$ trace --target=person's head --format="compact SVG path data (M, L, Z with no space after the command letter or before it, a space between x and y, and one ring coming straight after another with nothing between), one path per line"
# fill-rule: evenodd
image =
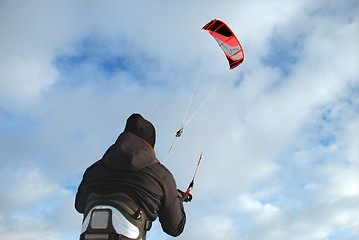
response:
M135 134L143 139L147 142L153 147L154 147L156 138L155 129L153 125L139 114L135 113L130 116L127 120L126 126L124 131L130 132Z

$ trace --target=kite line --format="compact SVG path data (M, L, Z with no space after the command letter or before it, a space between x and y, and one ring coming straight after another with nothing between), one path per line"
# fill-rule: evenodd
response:
M244 54L243 49L237 38L227 24L220 20L214 19L205 25L202 29L208 31L214 38L217 42L219 46L225 54L229 64L230 69L233 69L240 65L244 60ZM192 102L203 68L208 52L208 47L197 77L195 83L191 96L188 103L180 129L176 133L175 137L172 144L169 149L162 163L163 165L167 159L177 140L182 134L184 129L194 117L206 103L213 94L227 77L229 72L218 83L189 118L186 122L186 120L190 106ZM189 185L186 192L189 202L192 198L191 192L194 185L194 181L201 161L204 153L205 146L204 146L199 158L192 180ZM208 132L207 137L205 144L206 145L210 133L213 126L213 124Z
M165 163L168 157L176 142L177 138L181 136L182 133L184 128L187 125L188 121L185 125L185 121L188 114L189 109L191 105L192 101L193 98L199 82L202 72L204 66L206 61L209 49L209 43L202 61L200 69L195 80L195 82L191 96L187 105L187 106L182 122L180 129L177 131L174 139L164 159L162 163L163 164ZM194 115L192 115L190 119L193 118ZM198 112L197 110L195 113Z
M189 196L189 200L193 199L192 198L192 196L191 192L193 188L196 175L201 161L203 156L204 151L205 151L208 140L214 125L216 115L214 115L212 121L209 131L207 133L207 137L206 137L204 145L198 161L197 164L193 177L186 191L186 195Z
M225 54L229 63L231 69L233 69L242 63L244 59L243 49L237 38L227 24L220 20L214 19L205 25L202 29L208 31L214 38L218 44ZM195 111L190 117L186 122L186 120L188 113L190 107L203 69L204 64L206 60L208 54L209 46L208 46L204 57L198 74L195 83L191 96L189 100L180 129L176 133L175 137L162 163L163 164L165 163L168 157L176 142L177 138L179 138L183 132L184 129L187 125L194 117L222 83L226 77L223 78L214 88Z

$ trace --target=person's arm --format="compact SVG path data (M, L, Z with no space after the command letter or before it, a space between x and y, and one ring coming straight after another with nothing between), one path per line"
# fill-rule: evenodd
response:
M95 165L99 164L100 161L97 161L88 168L86 170L83 176L83 178L78 188L78 189L75 200L75 208L78 212L83 214L85 212L86 204L87 199L85 199L85 191L84 189L87 181L87 177L89 173L95 166Z
M84 197L84 193L83 186L84 186L86 171L85 173L77 191L75 201L75 208L78 212L83 214L85 211L86 203Z
M178 194L176 184L172 174L169 174L164 180L163 190L164 194L161 202L161 206L159 212L159 220L161 224L163 231L172 236L176 236L180 235L183 231L186 221L186 217L183 205L178 198Z

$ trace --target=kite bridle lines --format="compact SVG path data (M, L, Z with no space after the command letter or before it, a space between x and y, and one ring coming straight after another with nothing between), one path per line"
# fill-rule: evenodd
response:
M182 134L184 130L184 129L189 123L197 114L215 92L228 76L229 72L227 72L226 76L221 79L208 95L202 102L199 106L194 112L188 119L189 120L185 121L191 101L190 102L187 108L184 119L182 122L181 126L177 132L176 131L175 137L164 159L162 163L163 164L165 163L168 157L176 142L177 138L179 138Z
M227 24L220 20L214 19L205 25L202 29L207 30L215 39L224 52L226 56L229 63L230 69L233 69L242 63L244 59L244 54L243 49L237 38ZM194 95L196 91L203 68L205 62L208 54L209 46L208 46L195 82L193 90L186 109L180 129L176 132L175 137L172 144L169 149L162 163L163 165L168 157L175 144L177 139L182 135L184 129L211 97L221 84L228 76L229 72L227 72L226 76L222 78L209 94L203 101L190 117L186 120ZM189 185L187 189L186 194L189 198L189 202L192 198L191 192L193 188L195 179L200 163L202 159L205 146L208 140L211 129L212 129L213 123L208 132L205 144L199 158L192 180Z
M162 163L163 164L165 163L168 157L176 142L177 138L179 138L181 135L185 126L187 125L189 121L188 121L185 123L186 118L188 114L189 109L191 105L194 94L195 94L202 71L207 58L209 48L209 44L208 44L206 52L203 58L201 66L196 78L192 93L188 103L187 106L182 122L180 129L176 132L175 137L164 159ZM195 113L190 117L190 121L199 110L200 108L195 111ZM206 102L202 103L200 107L203 107L201 106Z

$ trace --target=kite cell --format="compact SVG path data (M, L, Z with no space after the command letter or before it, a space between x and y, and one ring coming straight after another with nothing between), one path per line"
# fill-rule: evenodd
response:
M222 20L214 19L203 27L202 29L207 30L215 39L224 52L229 62L230 70L236 67L242 63L244 59L244 53L242 47L237 38L229 27Z

